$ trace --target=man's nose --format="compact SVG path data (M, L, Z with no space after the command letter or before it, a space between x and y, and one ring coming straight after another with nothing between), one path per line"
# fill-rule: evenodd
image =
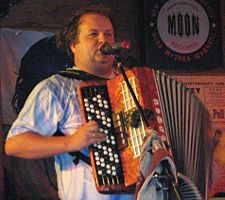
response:
M98 39L99 44L100 43L104 43L107 42L107 39L104 33L100 33Z

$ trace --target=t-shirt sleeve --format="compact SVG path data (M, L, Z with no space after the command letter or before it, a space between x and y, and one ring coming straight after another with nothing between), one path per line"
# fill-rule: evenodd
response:
M46 136L50 136L54 134L57 130L57 126L62 117L63 110L60 104L59 100L55 94L58 93L57 88L52 89L48 87L48 86L45 82L41 82L36 86L27 99L23 108L9 131L7 139L17 134L29 131L33 131Z

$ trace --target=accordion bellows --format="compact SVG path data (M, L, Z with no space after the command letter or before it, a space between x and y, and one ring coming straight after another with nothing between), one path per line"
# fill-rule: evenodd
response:
M146 127L138 112L135 104L124 80L122 75L120 75L111 80L103 81L89 81L80 83L78 92L83 116L85 121L96 120L100 127L100 131L107 134L107 141L97 144L93 144L90 148L90 155L97 188L99 192L106 193L120 192L128 190L135 185L138 175L138 167L141 153L141 149L146 135ZM154 129L168 146L175 163L177 171L183 174L196 185L199 191L204 195L206 186L204 152L204 136L203 129L204 107L194 94L180 82L150 68L144 67L140 68L134 68L125 72L136 96L147 117L150 127Z

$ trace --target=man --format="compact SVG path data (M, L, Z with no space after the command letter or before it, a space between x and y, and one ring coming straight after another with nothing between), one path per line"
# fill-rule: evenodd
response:
M42 158L56 155L55 159L58 185L60 198L68 200L89 199L93 200L118 199L133 199L133 195L106 195L98 193L95 186L91 167L81 161L76 165L73 162L73 157L66 152L81 151L88 155L88 145L106 140L105 134L101 133L98 125L94 120L83 125L77 93L78 80L66 78L59 75L55 75L39 83L31 93L19 115L9 132L5 147L7 155L11 155L27 159ZM108 17L104 14L93 12L89 12L81 15L75 25L67 26L64 31L70 29L74 38L68 43L74 56L74 63L77 69L85 71L91 74L106 78L113 78L115 75L112 68L114 61L114 56L102 54L99 49L103 44L107 43L111 44L114 43L114 31L112 23ZM62 132L67 136L50 137L58 130ZM76 29L71 31L71 27Z

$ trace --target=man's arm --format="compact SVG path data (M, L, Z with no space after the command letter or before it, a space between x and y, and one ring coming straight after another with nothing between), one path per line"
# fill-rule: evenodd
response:
M63 136L51 137L47 136L43 136L37 133L31 131L22 133L18 135L12 137L7 140L5 146L5 151L7 155L9 155L28 159L43 158L52 156L63 153L77 151L82 149L94 143L100 142L106 140L106 135L99 132L99 127L97 123L93 121L90 121L82 126L77 130L75 134L71 135Z

